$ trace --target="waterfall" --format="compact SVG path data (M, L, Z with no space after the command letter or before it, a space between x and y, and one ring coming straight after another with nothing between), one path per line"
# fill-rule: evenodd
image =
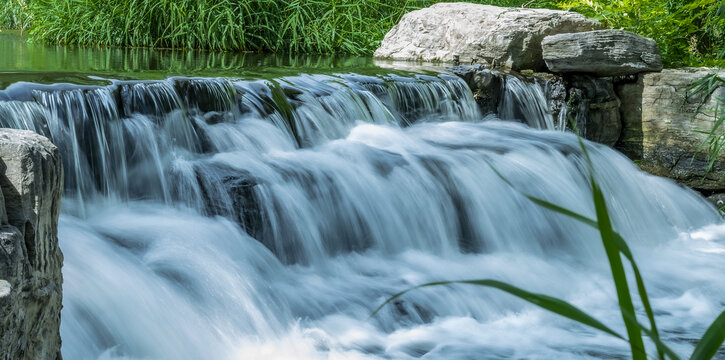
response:
M370 320L369 314L390 295L425 281L482 278L504 280L526 289L559 297L580 306L617 331L624 332L599 235L593 228L533 204L523 194L531 194L594 218L587 162L574 134L536 128L555 128L543 93L523 83L509 82L500 114L482 116L468 86L459 78L448 75L304 75L267 80L172 78L161 81L117 81L107 86L14 84L0 93L0 126L34 130L50 138L62 151L65 169L65 190L59 235L64 257L63 356L68 359L462 359L479 358L586 359L627 357L628 345L582 327L496 291L463 286L420 290L401 297ZM695 192L642 172L628 159L608 147L585 142L609 205L614 226L627 239L642 270L665 339L676 351L687 352L721 308L725 284L716 281L725 270L725 230L716 211ZM511 116L524 117L528 125L507 121Z

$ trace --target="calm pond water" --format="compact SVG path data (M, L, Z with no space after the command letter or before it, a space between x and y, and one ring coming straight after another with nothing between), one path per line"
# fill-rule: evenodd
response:
M103 85L108 83L107 79L127 80L132 79L161 79L172 76L217 77L230 77L246 79L268 79L304 73L346 73L373 74L381 72L381 67L391 67L389 62L375 61L369 57L317 55L294 55L192 51L139 48L112 48L52 45L28 41L28 36L18 31L0 30L0 89L7 87L10 83L21 81L50 84L55 83L68 83L90 85ZM422 67L408 65L409 70L422 71ZM382 72L397 72L398 70L387 69Z

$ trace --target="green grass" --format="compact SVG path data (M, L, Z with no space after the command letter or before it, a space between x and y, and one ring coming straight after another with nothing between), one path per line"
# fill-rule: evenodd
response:
M29 13L27 6L27 0L0 0L0 29L24 29L29 27L31 23Z
M500 290L547 310L620 339L629 342L632 360L645 360L648 356L643 339L645 335L650 338L655 346L657 358L679 360L680 356L661 340L647 292L638 267L625 239L613 229L604 194L595 179L591 160L584 144L580 138L580 144L589 167L589 176L596 219L590 219L585 216L542 199L527 194L523 195L539 206L574 219L597 229L607 256L616 290L620 312L627 332L626 337L616 332L582 310L562 300L542 294L532 293L505 282L489 279L432 282L416 286L398 293L389 298L372 313L371 317L376 315L385 305L411 291L419 288L455 284L465 284L492 288ZM725 310L713 322L699 340L689 359L694 360L712 359L725 341ZM632 269L640 302L647 316L649 326L644 325L636 318L633 297L629 289L623 258L628 262ZM510 186L514 185L493 168L494 172Z
M35 40L66 44L224 50L231 51L369 54L377 48L382 38L407 12L434 4L434 0L191 0L0 0L1 1L31 1L24 9L33 22L30 32ZM473 0L477 2L503 6L545 6L549 0Z

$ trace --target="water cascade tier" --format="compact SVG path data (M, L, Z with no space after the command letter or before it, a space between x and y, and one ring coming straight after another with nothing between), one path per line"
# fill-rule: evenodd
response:
M620 332L624 332L599 235L594 229L531 203L523 194L531 194L594 218L587 162L575 135L557 130L540 91L523 81L512 81L502 95L510 98L499 114L482 115L467 85L452 74L400 75L305 75L254 81L219 78L172 78L161 81L116 81L107 86L14 84L0 92L0 126L33 130L50 138L61 150L65 167L65 190L59 237L65 258L62 324L63 356L68 359L591 359L627 357L628 345L495 291L463 286L423 289L404 296L370 319L371 312L391 294L426 281L490 278L569 300ZM717 212L696 193L667 180L645 174L619 153L601 145L585 142L611 210L613 224L630 244L647 283L665 340L684 355L723 307L725 284L718 280L725 271L725 229Z

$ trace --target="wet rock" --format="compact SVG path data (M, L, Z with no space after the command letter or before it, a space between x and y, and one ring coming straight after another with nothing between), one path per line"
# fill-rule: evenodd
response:
M427 61L458 62L462 64L480 63L484 62L502 65L515 70L526 69L545 71L546 67L542 57L541 44L543 38L550 35L594 30L602 27L600 23L573 12L538 9L510 8L464 3L439 3L430 7L408 13L401 20L385 37L373 56L401 60L420 60Z
M563 73L585 73L597 76L612 76L629 75L644 72L654 72L662 70L662 62L659 50L655 41L629 32L620 30L609 29L583 32L558 34L545 37L541 43L543 58L547 66L552 72Z
M188 111L197 111L202 114L211 112L215 112L220 115L214 117L213 123L233 120L235 107L237 106L237 91L231 83L222 79L195 79L177 78L174 83L177 92L186 104Z
M572 76L567 79L569 84L569 94L567 102L567 120L570 126L575 127L583 138L614 147L620 136L622 127L619 110L620 101L615 92L611 78L597 78L586 76Z
M712 195L711 195L706 198L710 203L718 209L721 210L721 215L725 210L725 193L717 193Z
M63 257L58 245L57 228L62 188L62 168L58 149L47 139L29 131L0 129L0 185L2 189L0 225L0 309L0 359L61 359L60 350L61 339L59 334L62 278L61 269Z
M625 116L625 125L624 136L620 141L619 147L630 149L635 148L640 143L642 156L639 166L652 174L668 177L695 189L711 191L725 191L725 153L721 153L715 160L712 170L708 172L707 147L698 151L699 146L707 139L706 133L711 131L716 120L715 113L719 99L725 99L725 86L720 86L709 95L689 96L688 89L694 81L712 73L712 69L701 68L691 69L667 69L659 73L642 74L637 82L623 85L619 89L623 103L622 108L624 113L630 109L636 110ZM725 71L719 70L719 77L725 77Z
M641 76L633 76L633 79L627 79L624 81L619 81L615 83L615 90L617 97L622 101L619 110L622 123L622 132L619 140L614 147L634 161L639 161L643 158L642 140L643 142L642 123L642 89L643 85Z

